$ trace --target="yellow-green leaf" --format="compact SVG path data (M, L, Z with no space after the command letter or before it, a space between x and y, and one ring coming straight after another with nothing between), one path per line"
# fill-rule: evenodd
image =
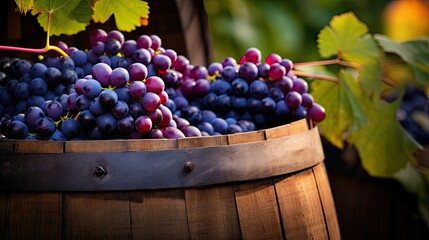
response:
M322 130L323 135L334 145L339 148L343 148L343 143L346 139L345 136L360 128L366 121L366 117L360 105L361 103L366 101L355 78L348 72L343 69L340 73L341 84L339 84L323 81L314 81L311 86L311 93L315 99L315 101L324 106L326 113L326 119L319 124Z
M392 177L395 173L404 168L409 161L415 161L413 154L419 147L418 143L412 140L396 119L396 110L400 101L389 103L380 100L375 104L365 105L365 112L368 117L368 121L366 125L354 132L350 138L350 142L355 145L361 159L363 166L371 175L381 177Z
M142 25L142 18L147 18L149 13L149 7L147 2L138 0L100 0L94 4L94 11L93 20L96 22L104 23L113 15L114 15L117 28L121 31L130 31L134 30Z
M320 55L325 58L336 55L340 55L345 60L351 61L359 63L364 63L369 60L379 57L381 53L376 43L371 36L367 33L368 31L367 26L363 23L352 13L346 13L332 18L329 26L324 27L319 34L317 41Z
M29 11L32 10L33 6L33 0L15 0L16 5L17 3L18 8L22 14L23 13L26 14L28 10Z
M33 14L38 14L37 19L40 25L43 27L44 31L48 31L48 19L49 13L51 14L50 31L49 35L62 35L60 34L72 35L84 30L89 23L90 22L83 20L79 18L86 14L78 15L72 15L73 10L78 6L85 6L80 2L87 0L34 0ZM87 8L82 9L83 12L91 11L88 4Z

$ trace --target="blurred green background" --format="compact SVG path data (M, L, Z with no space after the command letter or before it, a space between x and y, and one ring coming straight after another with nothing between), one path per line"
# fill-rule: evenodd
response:
M277 53L296 62L309 61L320 59L317 49L317 35L324 26L328 25L331 18L335 15L351 11L362 21L368 25L370 33L383 33L400 40L405 40L410 37L428 34L428 24L429 18L427 1L411 0L392 1L384 0L269 0L265 1L255 0L204 0L205 7L208 15L214 53L213 52L214 61L219 61L225 57L230 56L239 59L249 47L256 47L260 49L264 57L273 52ZM401 22L406 27L400 26Z

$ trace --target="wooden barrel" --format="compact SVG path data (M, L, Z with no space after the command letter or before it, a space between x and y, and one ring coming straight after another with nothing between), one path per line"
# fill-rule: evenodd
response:
M144 140L69 141L65 142L13 140L0 140L0 239L339 239L340 235L335 208L324 164L324 155L317 126L309 129L306 121L302 120L274 128L246 133L218 136L186 138L174 140Z

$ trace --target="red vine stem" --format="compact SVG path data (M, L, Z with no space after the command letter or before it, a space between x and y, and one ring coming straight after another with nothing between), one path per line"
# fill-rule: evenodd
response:
M314 74L300 71L294 70L292 70L292 74L293 73L298 76L300 76L312 78L323 80L329 81L338 84L340 83L340 80L337 78L324 75Z
M63 56L68 56L68 54L66 53L61 49L59 47L50 45L50 37L49 39L50 34L50 30L51 18L52 12L48 12L48 17L47 32L46 43L45 47L41 48L28 48L20 47L8 46L0 45L0 50L11 51L23 52L36 53L40 54L45 53L51 50L57 51L59 53Z
M294 67L298 67L315 66L321 66L337 64L344 66L350 67L352 68L361 69L362 66L359 64L351 62L341 60L338 58L334 59L317 61L306 62L298 63L294 63Z

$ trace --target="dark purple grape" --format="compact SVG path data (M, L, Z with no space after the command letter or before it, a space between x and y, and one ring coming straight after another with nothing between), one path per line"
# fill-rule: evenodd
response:
M122 53L123 53L125 57L131 57L138 48L137 46L137 42L134 40L126 40L122 45Z
M147 65L151 62L152 58L151 54L148 50L144 48L140 48L135 51L132 57L133 61L139 63L143 63L141 64Z
M230 57L228 57L224 58L221 62L221 64L222 64L224 68L228 66L231 66L235 68L237 66L237 62L234 58Z
M154 68L158 71L164 74L166 70L170 68L172 64L172 63L171 59L167 56L162 54L159 54L155 55L152 61L153 63Z
M260 112L262 107L262 105L261 100L260 100L256 98L252 98L252 97L247 99L247 109L250 113L255 114Z
M278 63L274 63L270 66L269 73L268 71L269 77L273 80L279 80L283 78L284 75L285 77L286 72L286 68L282 65Z
M179 128L170 127L166 127L166 128L162 130L163 136L164 138L171 139L175 139L184 138L186 137L183 132L178 129Z
M114 56L118 54L120 52L121 48L121 44L118 40L114 39L110 39L105 42L105 51L107 55Z
M57 101L49 101L46 106L41 110L44 110L45 114L45 116L49 117L53 120L56 121L60 119L64 113L64 111L63 107L61 103Z
M204 66L202 66L198 65L200 66L195 66L191 69L190 76L191 78L195 80L202 79L206 79L208 75L208 71L206 67Z
M27 126L24 122L16 120L13 120L7 124L6 129L6 134L9 139L25 139L28 135L28 128Z
M268 115L270 114L274 114L276 109L276 101L270 97L266 97L261 100L261 109L262 113L264 113Z
M175 116L173 116L173 120L176 122L178 130L179 129L180 129L186 126L189 126L190 125L189 121L184 118Z
M291 111L291 115L294 119L298 120L301 119L306 118L307 114L307 111L303 106L299 105L296 109L292 109Z
M49 140L54 141L66 141L67 139L61 131L57 130L49 137Z
M67 139L71 139L77 137L80 131L80 128L78 122L74 119L65 119L61 124L60 130Z
M161 78L156 76L152 76L152 77L147 78L145 82L146 88L147 88L147 92L152 92L158 94L162 92L165 88L165 86L164 82Z
M195 83L194 89L195 94L199 96L205 96L211 90L211 86L210 82L206 79L198 79Z
M183 133L185 136L186 137L198 137L202 136L201 132L197 127L190 125L191 126L186 126L180 129Z
M87 55L84 51L80 50L76 50L78 51L72 53L70 56L71 58L74 62L75 66L82 66L86 63L88 59L87 60Z
M155 111L147 112L146 111L145 116L149 117L151 119L152 123L152 127L158 127L162 121L163 119L163 115L160 109L156 109Z
M288 74L293 67L293 62L289 59L285 59L287 58L283 59L281 59L283 60L279 63L284 66L286 70L286 74Z
M106 36L107 41L111 39L114 39L120 42L120 44L123 44L125 40L125 39L124 35L119 31L117 30L113 30L109 32L108 31L107 38Z
M37 121L42 118L45 117L44 111L39 107L35 106L32 106L27 109L25 113L25 123L26 123L28 127L30 132L33 132L35 129Z
M286 76L283 76L283 78L279 80L275 81L274 86L282 90L284 94L286 94L292 90L293 86L293 80L290 78Z
M69 69L67 69L62 72L62 76L63 80L62 83L69 85L71 84L75 84L78 79L79 79L78 75L75 70Z
M156 51L156 49L157 51L159 47L160 48L162 44L162 41L160 37L156 35L151 35L148 37L150 37L152 41L151 48Z
M227 133L230 134L231 134L243 132L242 128L237 124L230 124L229 126L228 124Z
M110 109L114 106L115 106L118 101L118 95L113 90L107 89L101 92L99 96L99 100L102 106L106 108L106 109Z
M219 95L226 94L230 95L232 91L232 87L231 83L228 82L224 80L220 79L219 79L214 82L213 83L211 88L213 93L214 93L219 96Z
M35 130L36 135L40 138L42 139L46 139L50 137L55 131L56 130L56 126L54 122L51 118L47 117L43 117L39 119L38 119L36 123Z
M307 109L311 107L314 101L314 100L313 96L308 93L307 94L306 92L301 94L302 98L302 106L306 108Z
M239 96L246 96L249 90L249 84L243 79L241 78L237 78L232 81L232 90L234 94L234 95Z
M98 41L102 42L102 43L106 42L107 38L107 34L108 35L104 30L100 29L96 29L92 31L91 30L90 37L90 42L92 45Z
M301 104L302 102L302 98L301 94L295 91L290 91L285 97L286 104L287 104L290 109L294 109L298 108Z
M286 101L282 100L279 100L276 105L275 114L280 117L287 117L290 113L289 107L287 106Z
M147 133L147 137L150 139L161 139L163 138L163 134L161 130L159 129L154 128L152 129Z
M119 100L116 104L111 111L111 113L115 118L119 119L124 117L129 114L129 108L127 103Z
M102 55L105 51L105 44L103 42L99 41L98 41L93 44L92 45L92 52L97 55L101 57L102 56L108 57L107 56L103 55Z
M92 71L91 73L93 78L97 80L101 85L103 87L108 87L110 84L110 75L112 71L111 67L105 63L98 63L93 66Z
M259 63L261 60L261 51L258 49L254 47L250 47L246 52L244 56L246 60L246 61L251 62L255 64Z
M238 73L235 67L231 66L226 66L221 73L222 78L227 81L230 82L237 78L238 77Z
M137 131L144 134L150 131L152 127L152 122L150 118L148 116L142 115L143 116L139 116L135 121L135 127Z
M154 111L159 108L160 104L161 106L161 101L159 96L155 93L151 92L147 92L142 98L141 101L140 101L143 107L146 111Z
M137 100L142 98L146 93L147 92L147 88L145 84L141 81L135 81L131 83L129 87L129 93L133 99Z
M250 82L258 78L258 68L255 63L250 62L246 62L241 65L240 66L238 72L238 76Z
M100 130L106 133L110 133L114 132L117 128L117 121L115 117L110 113L106 113L97 117L97 125Z
M138 49L139 48L149 49L151 47L152 43L152 39L147 35L142 35L138 37L136 41Z
M136 81L142 81L145 79L146 79L148 72L147 68L144 64L140 63L132 63L128 68L130 79L131 82Z
M172 63L172 67L176 70L183 73L183 71L184 73L188 64L189 66L189 61L186 57L182 55L178 55L177 60Z
M252 82L249 87L249 92L252 97L256 98L261 99L267 96L268 96L269 89L268 85L264 82L260 80L256 80Z
M308 110L307 116L315 122L320 122L324 120L325 118L325 110L321 105L317 103L313 103L311 107Z
M302 94L308 91L308 85L306 81L304 79L300 78L297 78L293 80L293 84L292 91L295 91L301 94Z
M81 95L77 96L75 103L76 108L81 111L84 110L89 109L90 103L91 103L91 99L87 98L85 95Z
M136 101L135 101L130 104L129 105L129 114L134 118L136 118L144 114L145 112L145 111L142 106L140 102Z
M264 78L264 79L269 77L269 75L270 65L266 63L262 63L258 65L258 69L259 77Z
M29 89L31 93L31 94L36 95L42 96L45 95L48 90L48 87L44 79L37 77L32 80L29 85Z
M36 63L32 65L29 71L29 74L31 78L39 78L43 77L47 69L47 66L42 63Z
M198 126L198 128L201 132L205 132L209 134L207 135L213 135L214 131L214 129L210 122L201 122Z
M27 100L27 107L34 106L36 106L41 107L42 105L45 101L44 97L35 95L30 96Z
M209 123L211 123L213 127L215 132L218 132L222 134L226 134L227 132L228 125L226 121L224 119L220 118L215 118Z
M126 85L130 79L130 76L128 72L125 68L120 67L116 67L118 68L113 69L110 75L110 83L114 86L118 87L122 87Z
M265 60L265 63L269 64L267 65L272 65L274 63L279 63L283 60L282 59L280 55L275 53L272 53L268 55Z
M99 100L99 97L96 97L92 99L89 106L89 110L94 114L98 116L99 115L103 114L107 112L106 108L102 106Z
M207 67L208 75L211 76L220 77L223 70L224 69L222 64L218 62L213 62Z
M168 56L171 60L172 64L177 58L177 52L172 49L167 49L163 52L163 56L164 55Z
M45 72L44 78L48 86L55 86L61 83L62 77L61 71L58 69L54 67L49 67Z
M118 96L118 100L123 101L127 103L130 103L132 99L132 95L131 97L129 87L125 86L126 87L119 87L114 89Z
M97 80L93 79L88 79L83 83L82 88L83 95L85 95L88 99L92 99L96 97L101 93L102 89L101 85Z
M117 120L117 127L120 132L128 134L129 133L133 132L135 129L134 118L130 115L128 115L122 118Z
M67 56L66 56L59 58L58 63L57 61L56 67L60 72L66 69L74 69L75 65L75 64L72 58Z

